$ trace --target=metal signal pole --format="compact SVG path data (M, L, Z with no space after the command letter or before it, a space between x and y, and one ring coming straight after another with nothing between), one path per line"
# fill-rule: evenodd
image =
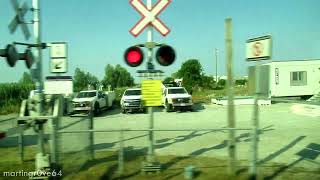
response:
M42 79L43 81L42 74L42 57L41 36L40 13L40 4L39 0L32 0L33 20L34 29L34 33L35 43L38 45L36 49L37 53L35 54L36 56L36 77L37 75L36 88L37 92L40 96L41 100L40 98L39 108L38 106L39 113L42 113L43 107L42 101L43 97L42 96L43 84Z
M149 130L150 128L149 135L149 145L147 158L147 162L152 164L155 160L154 155L154 132L150 130L154 128L154 121L153 108L151 105L148 109L149 115ZM152 63L153 51L153 49L152 48L148 48L147 56L148 60L147 65L147 70L154 70ZM147 42L153 42L153 29L152 25L150 25L148 26L147 37ZM150 10L152 9L152 0L147 0L147 9Z
M42 115L43 111L43 95L42 88L43 90L42 73L42 57L41 36L40 15L40 4L39 0L32 0L33 20L34 30L34 34L35 42L37 45L36 52L37 50L36 56L36 60L37 64L35 73L36 73L37 78L36 79L36 95L38 102L37 107L37 111L36 111L38 116ZM42 155L44 155L45 151L43 139L43 124L39 124L38 143L38 147L41 154Z

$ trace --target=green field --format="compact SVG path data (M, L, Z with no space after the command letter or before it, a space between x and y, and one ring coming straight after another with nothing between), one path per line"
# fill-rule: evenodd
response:
M30 91L34 89L34 86L29 84L15 83L4 83L0 84L0 114L4 114L15 113L19 112L21 102L23 101L21 100L27 99L30 92Z

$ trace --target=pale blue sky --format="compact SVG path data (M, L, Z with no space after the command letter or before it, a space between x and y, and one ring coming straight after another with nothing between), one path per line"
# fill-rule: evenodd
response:
M156 63L156 67L170 74L178 69L184 61L190 58L195 58L200 60L206 74L215 74L214 47L219 49L219 61L218 70L221 75L225 75L224 32L224 21L226 17L231 17L233 22L234 72L236 76L246 75L248 64L245 60L245 41L250 38L268 34L273 36L273 60L320 59L320 0L314 0L208 0L172 0L171 4L160 16L161 20L171 29L171 33L166 37L162 37L155 31L155 41L164 42L174 47L177 53L177 60L171 67L161 67ZM143 43L146 39L146 32L142 33L138 38L134 38L128 31L140 19L140 15L130 6L128 0L41 0L43 42L68 41L69 51L69 74L72 75L76 66L92 73L102 80L104 73L104 68L107 63L124 65L134 76L136 70L145 68L144 64L136 68L127 67L123 60L123 52L130 46L136 43ZM4 48L6 44L15 41L25 41L19 28L15 35L10 34L7 27L15 13L8 0L0 0L0 47ZM1 58L0 82L13 82L18 80L26 69L24 63L18 62L15 68L8 67L5 61ZM45 75L49 75L49 50L44 50L43 67ZM31 12L29 12L29 20L31 20ZM31 0L26 0L31 5Z

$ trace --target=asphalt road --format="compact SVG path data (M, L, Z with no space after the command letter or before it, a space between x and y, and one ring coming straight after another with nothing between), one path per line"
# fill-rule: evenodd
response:
M284 103L280 103L269 106L260 106L259 119L260 119L259 142L259 159L261 163L271 162L278 163L284 163L289 166L293 165L298 167L319 168L320 162L320 106L314 106ZM201 156L207 156L219 158L228 158L227 144L228 132L219 130L220 131L197 131L175 132L155 132L155 140L156 154L161 155L178 155ZM154 127L157 129L202 129L227 127L227 107L215 105L197 105L194 112L175 112L167 113L161 108L156 108L154 114ZM149 114L134 113L132 114L121 114L119 109L116 108L106 111L94 119L94 129L98 130L107 129L147 129L149 125ZM83 148L89 143L88 138L88 133L78 133L76 134L61 134L61 149L65 152L74 151ZM111 132L107 133L94 133L95 150L105 150L118 149L119 136L119 132ZM148 145L148 136L147 132L126 132L124 135L125 141L125 147L129 149L140 149L145 150ZM237 158L240 160L248 160L250 157L250 135L248 131L237 131L236 136L237 144ZM240 128L246 128L251 127L252 122L253 106L247 105L236 106L236 126ZM89 126L89 122L86 118L74 117L64 117L61 121L61 130L86 130ZM12 128L12 123L9 119L16 115L0 116L1 130L10 129L12 136L0 141L0 147L11 146L16 142ZM29 139L28 145L36 144L35 136L32 130L28 130L26 133Z

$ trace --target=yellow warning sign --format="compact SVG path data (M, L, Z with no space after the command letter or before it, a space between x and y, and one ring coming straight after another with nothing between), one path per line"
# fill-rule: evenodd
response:
M142 99L144 103L145 106L161 106L162 104L162 84L161 80L143 80L142 83Z

